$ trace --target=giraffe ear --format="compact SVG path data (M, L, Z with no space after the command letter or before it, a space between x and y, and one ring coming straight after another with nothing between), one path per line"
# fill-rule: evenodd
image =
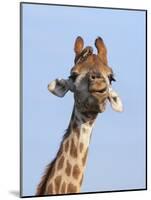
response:
M95 45L97 49L98 53L98 55L103 63L106 65L107 65L107 50L103 40L101 37L98 37L95 41Z
M113 109L114 110L117 112L122 112L123 110L123 106L122 102L120 98L116 92L112 90L110 90L109 93L109 99L108 97L110 104L111 102L111 106Z
M58 80L60 79L57 79L53 81L48 85L48 90L55 95L59 97L63 97L69 90L69 85L68 80L62 79Z
M74 50L77 57L82 51L84 46L84 42L82 37L78 36L75 41L74 48Z

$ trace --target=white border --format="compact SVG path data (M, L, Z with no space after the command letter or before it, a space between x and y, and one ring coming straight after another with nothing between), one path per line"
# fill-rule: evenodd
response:
M9 200L18 198L15 193L19 190L19 30L19 1L15 0L4 0L0 2L0 96L0 155L0 199L9 199ZM148 9L148 21L150 21L151 15L151 9L150 0L108 0L110 1L102 0L93 1L79 0L54 0L48 1L36 0L30 1L28 0L24 2L56 3L60 4L81 5L96 6L107 7L144 9ZM78 199L107 199L115 200L122 199L135 199L139 200L146 199L144 200L150 199L149 197L151 193L150 181L149 177L151 178L150 168L151 166L151 159L149 159L151 149L150 144L151 139L149 134L150 126L149 124L148 135L148 191L128 192L109 193L93 194L85 195L65 196L51 197L51 199L68 199L72 198L77 200ZM150 37L151 33L151 26L148 22L148 76L150 75L150 57L149 59L150 52L150 48L149 44L151 45ZM151 99L149 89L148 92L148 103ZM148 77L148 81L148 85L151 85L150 77ZM150 110L150 106L148 104L148 114ZM44 197L39 199L45 199Z

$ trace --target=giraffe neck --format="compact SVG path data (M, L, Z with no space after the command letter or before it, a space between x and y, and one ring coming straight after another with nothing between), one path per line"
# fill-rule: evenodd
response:
M97 115L98 114L92 113L81 113L74 107L69 126L61 144L58 152L55 159L53 161L48 167L48 168L44 177L46 179L47 177L47 180L45 180L45 190L44 194L50 194L75 193L79 193L83 178L83 175L86 163L91 134L95 119Z
M69 130L67 131L67 135L65 135L64 140L65 138L64 142L66 142L66 138L72 142L70 143L74 142L75 144L75 149L77 152L77 157L75 155L75 159L77 158L77 160L82 156L82 152L85 152L82 150L88 150L89 145L92 131L93 127L97 114L95 113L82 113L80 112L74 107L72 115L69 126ZM72 146L70 146L70 151L72 151Z

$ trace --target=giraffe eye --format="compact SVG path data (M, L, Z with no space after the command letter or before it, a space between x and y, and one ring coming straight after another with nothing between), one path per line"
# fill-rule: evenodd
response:
M67 78L72 79L72 81L75 81L78 76L78 74L74 72Z
M113 74L110 74L108 77L110 83L111 85L112 81L116 81L116 79L115 79Z

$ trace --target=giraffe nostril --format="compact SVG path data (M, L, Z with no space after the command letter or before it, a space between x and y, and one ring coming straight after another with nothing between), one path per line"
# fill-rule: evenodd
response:
M94 80L96 78L95 75L92 75L91 78L92 79Z
M90 80L100 79L101 77L101 76L100 72L96 72L91 74L90 75Z

